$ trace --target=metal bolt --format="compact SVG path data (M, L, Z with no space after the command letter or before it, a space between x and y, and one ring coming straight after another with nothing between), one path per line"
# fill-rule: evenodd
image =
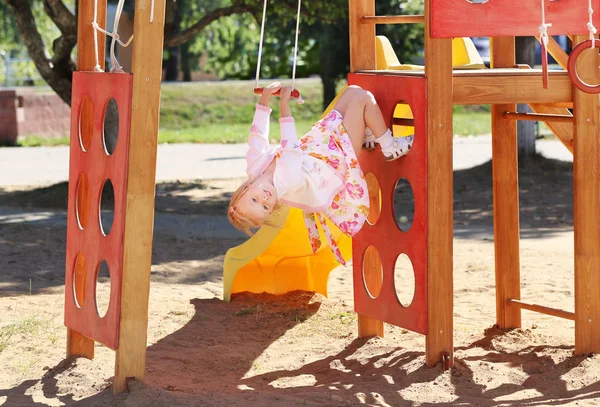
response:
M146 81L149 81L149 78L146 78Z
M589 118L586 119L587 122L591 122L591 119Z
M133 357L134 355L134 353L131 353L130 356Z
M443 126L442 123L439 123L439 127L442 127Z
M592 323L592 319L589 319L588 322L591 323Z
M440 334L444 333L443 332L443 330L440 330Z

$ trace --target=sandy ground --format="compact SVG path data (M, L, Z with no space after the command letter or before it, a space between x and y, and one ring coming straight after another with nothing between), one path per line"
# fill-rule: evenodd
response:
M43 223L0 223L0 406L48 406L335 406L358 405L387 406L513 406L600 405L600 356L573 356L574 322L524 311L522 328L508 331L495 328L495 298L491 174L491 163L455 172L454 320L455 367L448 371L424 367L425 337L387 324L385 338L357 339L350 266L334 269L329 280L329 298L305 292L294 292L283 296L239 294L228 304L221 300L222 259L226 249L244 241L240 238L212 238L155 234L149 316L146 384L133 383L129 392L114 398L111 387L115 352L98 345L95 359L63 361L66 343L63 322L65 227ZM522 299L566 310L573 311L572 164L538 158L521 168L521 211ZM236 181L161 184L157 189L157 218L164 213L220 214ZM58 211L64 204L64 184L35 191L10 189L0 190L0 206L51 208ZM99 294L107 294L105 283Z

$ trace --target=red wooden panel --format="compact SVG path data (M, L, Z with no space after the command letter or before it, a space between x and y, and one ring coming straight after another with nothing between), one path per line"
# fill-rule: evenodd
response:
M65 325L113 349L118 349L122 277L123 246L125 219L125 207L128 167L129 139L131 113L132 75L89 72L75 72L73 76L70 157L69 190L67 239L65 306ZM105 151L103 139L104 112L111 97L117 102L119 113L118 141L114 151L110 157ZM98 269L104 259L109 266L111 291L109 305L105 316L100 318L96 309L95 290ZM99 217L101 192L107 178L111 180L114 190L115 203L112 227L108 236L104 236L100 228ZM93 130L87 151L83 151L79 140L80 117L82 106L87 96L94 106L93 119ZM86 281L84 302L78 307L74 299L74 268L79 252L84 256L86 263L85 273ZM76 200L78 180L85 173L89 182L89 202L82 201L80 213L88 213L87 226L81 231L76 214ZM82 123L81 129L85 132L85 127Z
M465 0L431 0L430 16L431 20L431 36L437 38L492 36L533 36L539 34L539 27L542 23L542 17L541 0L491 0L483 4L475 4ZM545 0L545 12L546 23L553 24L548 29L548 35L581 34L587 34L588 10L588 2L584 0ZM593 20L596 27L600 26L600 0L592 0L592 4L595 11Z
M379 148L372 152L363 152L360 156L359 160L364 173L373 173L378 180L381 190L382 204L380 217L375 225L366 224L363 228L353 239L353 265L355 309L357 313L374 318L427 335L427 192L426 79L422 78L363 74L350 74L348 78L349 84L359 85L373 93L390 128L394 110L398 103L404 102L409 104L413 113L415 126L415 141L410 154L392 162L386 162ZM410 182L413 191L415 203L415 213L411 228L406 233L400 230L394 218L393 200L396 183L403 177ZM413 301L407 308L401 305L397 297L394 282L394 270L397 257L403 253L407 254L412 263L415 276L415 289ZM362 271L365 250L371 245L376 248L381 259L383 270L383 280L380 294L375 298L371 297L365 288Z

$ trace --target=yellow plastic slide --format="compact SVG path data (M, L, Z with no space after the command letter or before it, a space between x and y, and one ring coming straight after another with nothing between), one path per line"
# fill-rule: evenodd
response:
M230 301L231 294L246 291L256 293L266 292L274 294L281 294L295 290L314 291L327 296L327 283L329 274L338 264L320 227L322 245L315 255L313 254L304 222L302 210L283 206L280 210L271 216L271 222L274 226L265 225L252 237L242 244L227 251L224 261L223 301ZM351 259L351 239L344 235L332 222L327 223L345 259ZM331 111L343 91L343 89L325 111L322 118Z

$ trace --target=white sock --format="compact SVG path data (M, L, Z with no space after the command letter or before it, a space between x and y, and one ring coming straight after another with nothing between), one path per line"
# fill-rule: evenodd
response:
M389 148L392 144L394 140L394 138L390 129L387 129L385 133L379 137L376 138L375 141L380 144L382 148Z
M374 136L373 132L367 127L365 127L365 137L367 137Z

